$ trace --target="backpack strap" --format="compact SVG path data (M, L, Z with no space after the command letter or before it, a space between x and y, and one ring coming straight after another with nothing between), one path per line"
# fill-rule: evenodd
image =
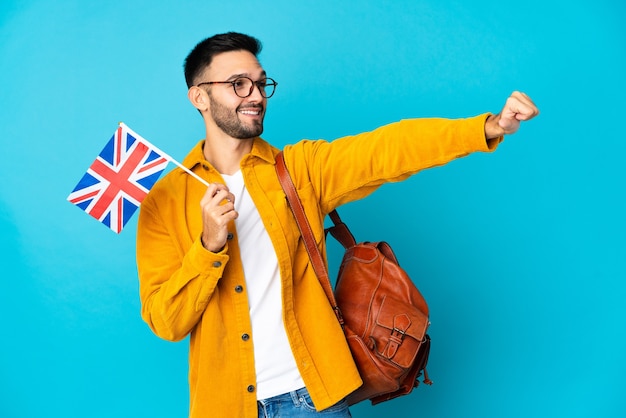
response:
M346 250L356 245L356 241L354 237L350 231L347 226L341 219L337 211L333 210L329 215L335 226L330 227L325 230L326 233L330 233Z
M276 168L279 180L284 191L289 205L293 213L302 237L313 268L340 323L343 327L344 322L339 308L336 302L326 266L324 260L315 240L313 232L307 218L295 186L287 169L282 151L276 157ZM338 214L335 213L339 220Z

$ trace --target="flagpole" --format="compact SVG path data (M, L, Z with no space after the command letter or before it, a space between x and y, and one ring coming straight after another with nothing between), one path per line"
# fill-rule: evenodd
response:
M165 157L171 162L196 179L208 187L209 187L209 183L203 179L186 167L177 161L168 154L164 152L131 129L127 125L122 122L119 122L120 127L121 126L129 132L133 134L133 136L142 140L149 143L152 148L157 152Z
M170 161L186 172L199 181L208 187L209 187L209 183L190 170L189 169L166 154Z

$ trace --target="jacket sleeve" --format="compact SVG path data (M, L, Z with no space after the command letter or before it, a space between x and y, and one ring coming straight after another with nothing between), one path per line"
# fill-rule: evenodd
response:
M285 159L293 176L300 182L310 182L317 195L323 211L327 213L341 205L367 196L384 183L400 181L424 169L442 165L456 159L477 151L489 152L494 150L501 141L502 137L487 141L484 132L484 124L489 113L475 117L466 119L455 119L429 118L404 120L381 127L373 131L343 138L331 142L321 141L303 141L298 144L285 148Z
M138 224L137 243L137 261L142 307L142 316L155 334L164 339L172 341L179 341L186 337L198 322L215 291L229 258L227 254L228 246L218 253L209 252L203 247L199 235L187 250L181 247L180 242L172 237L173 232L167 229L159 213L155 201L149 193L141 206Z

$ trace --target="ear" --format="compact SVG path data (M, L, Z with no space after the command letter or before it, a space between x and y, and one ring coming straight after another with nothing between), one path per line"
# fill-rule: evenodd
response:
M208 110L209 106L208 101L208 96L205 90L195 86L191 86L188 91L188 98L192 105L198 109L201 112Z

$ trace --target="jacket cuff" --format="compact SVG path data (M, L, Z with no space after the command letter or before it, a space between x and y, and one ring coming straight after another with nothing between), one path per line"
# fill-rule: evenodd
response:
M492 113L487 113L471 118L477 124L472 126L472 130L476 134L469 137L476 138L480 141L478 151L490 152L495 151L498 145L504 140L503 136L491 139L486 139L485 134L485 124L488 117L492 115Z
M202 274L207 274L209 271L211 276L221 277L224 269L229 259L228 250L228 242L222 250L216 253L210 251L203 247L199 236L192 245L187 255L189 261L192 267Z

